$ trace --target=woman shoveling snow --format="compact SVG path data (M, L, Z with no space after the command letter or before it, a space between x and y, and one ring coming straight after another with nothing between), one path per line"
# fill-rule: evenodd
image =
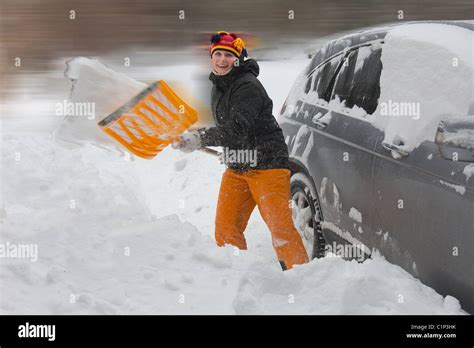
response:
M273 103L258 79L259 67L256 61L247 57L247 52L243 39L234 34L221 31L211 36L209 51L213 69L209 77L213 84L211 95L212 112L216 126L187 132L172 146L185 152L189 152L208 146L222 146L224 150L224 161L227 167L222 178L217 207L215 225L215 238L218 246L229 244L242 249L247 248L244 232L253 209L257 205L262 216L272 235L273 245L283 270L291 269L294 265L308 263L308 257L300 236L293 223L290 202L290 178L291 174L288 150L281 129L272 114Z

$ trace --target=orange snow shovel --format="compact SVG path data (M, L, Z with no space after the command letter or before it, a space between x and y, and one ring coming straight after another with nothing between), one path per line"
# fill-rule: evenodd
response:
M178 139L198 118L197 111L185 103L162 79L155 82L141 92L124 105L98 123L101 129L135 155L147 159L151 159L164 148Z

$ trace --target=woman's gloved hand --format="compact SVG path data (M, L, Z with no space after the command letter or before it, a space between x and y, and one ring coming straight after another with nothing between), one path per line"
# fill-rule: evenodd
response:
M196 130L192 131L188 131L185 133L180 137L179 141L172 143L172 148L181 150L182 152L189 153L198 149L201 148L201 140L200 133Z

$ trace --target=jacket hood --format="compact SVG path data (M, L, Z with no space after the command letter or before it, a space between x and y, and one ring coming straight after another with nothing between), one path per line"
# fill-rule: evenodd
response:
M256 60L252 59L248 59L237 66L234 66L230 72L226 75L217 75L212 72L210 73L209 78L213 83L217 87L224 89L228 88L228 87L232 82L235 78L237 76L244 73L250 73L257 77L259 74L259 66Z
M239 66L234 68L240 68L245 72L249 72L256 76L256 78L259 74L259 66L256 60L252 59L249 59L245 61Z

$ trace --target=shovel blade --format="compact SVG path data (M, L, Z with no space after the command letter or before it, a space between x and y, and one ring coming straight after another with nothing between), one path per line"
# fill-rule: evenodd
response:
M159 80L149 86L125 104L98 123L99 127L107 134L118 142L129 151L138 156L147 159L152 159L167 146L178 139L189 127L197 121L198 117L197 111L184 102L163 80Z

